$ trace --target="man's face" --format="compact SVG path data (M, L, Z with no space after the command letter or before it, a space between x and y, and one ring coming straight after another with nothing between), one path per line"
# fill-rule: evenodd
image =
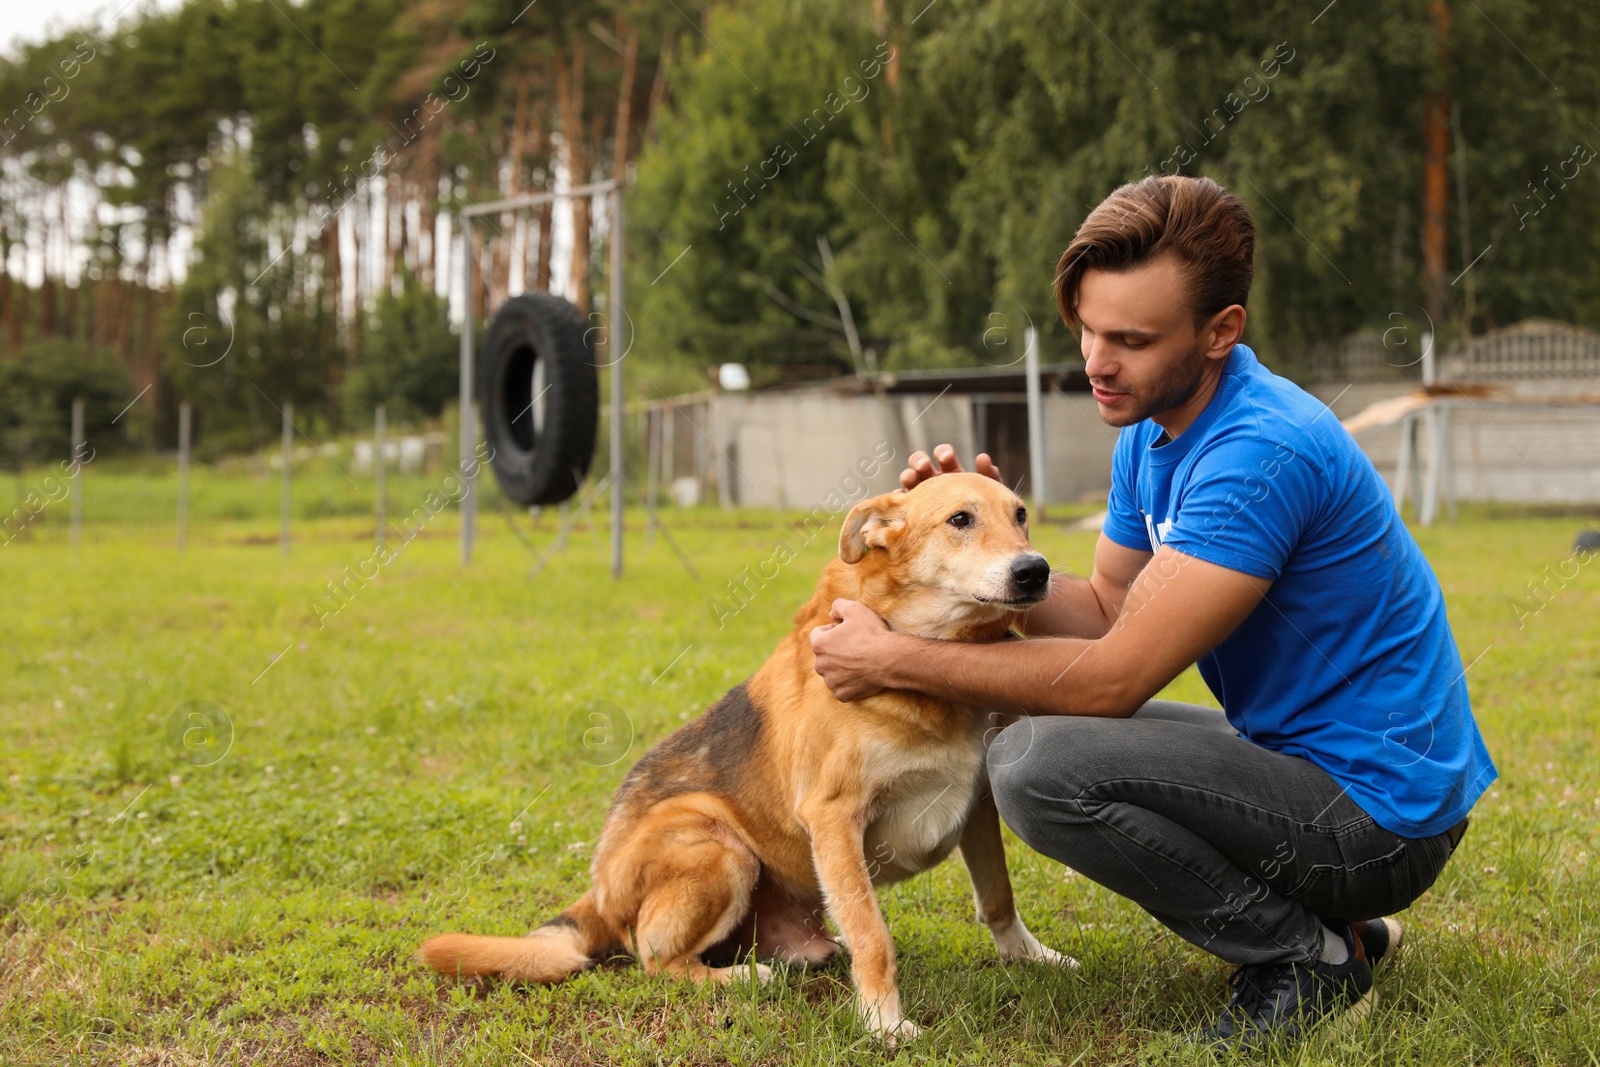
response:
M1102 420L1119 428L1176 409L1193 396L1200 385L1207 366L1205 347L1191 311L1188 289L1178 257L1165 254L1129 271L1112 272L1093 268L1085 271L1079 283L1077 309L1082 325L1081 349Z

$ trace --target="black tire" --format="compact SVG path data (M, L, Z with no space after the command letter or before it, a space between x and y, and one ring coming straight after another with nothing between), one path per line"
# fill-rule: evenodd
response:
M479 392L486 441L493 451L490 463L500 487L510 499L524 506L557 504L573 496L586 474L594 453L599 412L598 377L586 319L575 305L549 293L535 292L511 298L499 310L490 327L479 377Z
M1600 553L1600 529L1589 528L1580 531L1575 540L1573 553L1581 552Z

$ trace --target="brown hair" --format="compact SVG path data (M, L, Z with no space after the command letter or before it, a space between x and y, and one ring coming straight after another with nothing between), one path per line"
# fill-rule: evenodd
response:
M1086 269L1097 268L1114 272L1132 269L1170 251L1184 263L1190 298L1197 324L1232 304L1245 305L1253 275L1255 225L1245 203L1208 177L1153 176L1119 187L1088 214L1059 262L1055 279L1056 299L1063 319L1074 328L1082 326L1076 308L1079 283Z

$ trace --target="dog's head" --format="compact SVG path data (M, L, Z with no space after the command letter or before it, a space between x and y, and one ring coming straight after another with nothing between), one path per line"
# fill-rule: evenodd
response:
M987 477L966 473L941 475L923 482L911 491L885 494L862 501L850 511L840 535L840 559L868 571L860 576L863 595L896 629L925 636L949 637L1005 619L1044 600L1050 585L1050 566L1028 541L1027 512L1022 500L1003 485Z

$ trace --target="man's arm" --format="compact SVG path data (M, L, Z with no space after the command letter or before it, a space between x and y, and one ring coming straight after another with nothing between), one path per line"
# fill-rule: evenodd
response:
M840 700L853 700L889 688L908 689L975 706L1037 714L1074 714L1121 717L1129 715L1236 628L1259 603L1272 583L1163 548L1127 587L1117 615L1099 638L1044 637L1021 641L974 644L930 640L894 633L869 609L851 600L834 603L837 624L812 631L817 671Z

